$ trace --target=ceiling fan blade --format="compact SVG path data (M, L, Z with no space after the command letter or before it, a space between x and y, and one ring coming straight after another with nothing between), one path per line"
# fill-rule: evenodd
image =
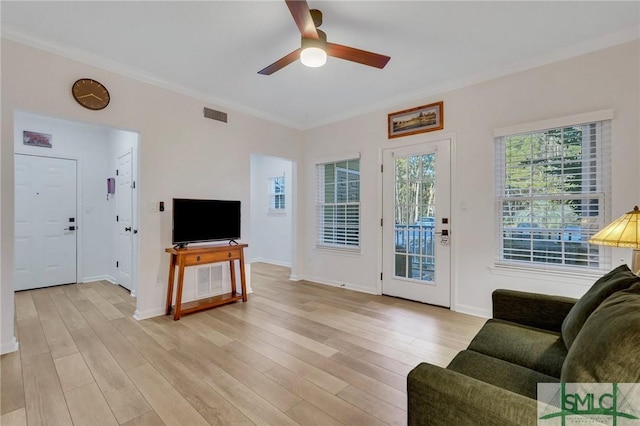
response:
M290 53L278 60L272 64L259 71L258 70L258 74L266 75L270 75L290 64L298 59L300 55L300 49L296 49L296 50Z
M285 0L287 5L300 32L303 38L307 38L318 39L319 37L309 8L306 0Z
M381 69L384 68L390 59L390 57L342 45L327 42L326 47L326 53L330 56L351 61Z

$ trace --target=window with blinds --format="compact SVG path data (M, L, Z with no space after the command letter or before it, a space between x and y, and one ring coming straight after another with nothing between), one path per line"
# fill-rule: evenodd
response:
M360 159L351 159L349 160L326 163L317 165L317 246L352 249L359 249L360 245Z
M283 213L285 210L285 178L286 177L282 176L277 177L269 178L269 211L272 213Z
M496 263L523 266L588 270L606 270L611 266L608 252L601 247L589 244L587 240L608 222L610 199L610 147L611 141L610 120L606 120L524 133L503 135L495 138L497 245L497 256Z

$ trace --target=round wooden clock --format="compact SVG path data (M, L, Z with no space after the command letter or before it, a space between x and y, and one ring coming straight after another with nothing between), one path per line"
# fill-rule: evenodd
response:
M100 110L105 108L110 102L110 96L108 91L105 86L95 80L87 78L82 78L75 82L72 87L72 94L75 100L83 107L93 110Z

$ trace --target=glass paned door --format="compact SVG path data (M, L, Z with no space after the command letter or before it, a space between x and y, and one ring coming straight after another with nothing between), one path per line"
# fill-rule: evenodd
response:
M450 219L449 215L450 171L450 155L449 140L391 150L386 150L383 155L383 220L383 293L391 295L448 307L450 303L450 262L449 257Z

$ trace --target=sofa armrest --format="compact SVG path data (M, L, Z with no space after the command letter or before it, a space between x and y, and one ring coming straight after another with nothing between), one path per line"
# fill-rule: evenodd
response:
M537 425L537 401L501 388L464 375L457 372L426 363L421 363L410 372L407 379L408 401L408 426L427 425L460 425L506 426L511 425Z
M492 293L493 309L493 318L513 322L524 325L557 332L561 332L561 327L563 320L577 301L576 299L566 297L501 289L497 289Z

